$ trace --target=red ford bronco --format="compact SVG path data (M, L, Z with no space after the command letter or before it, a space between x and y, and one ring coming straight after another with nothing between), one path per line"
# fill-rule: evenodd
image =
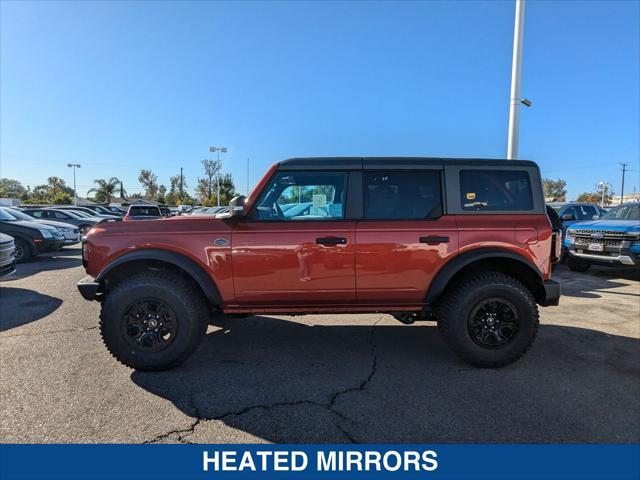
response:
M436 319L441 336L462 359L478 367L499 367L517 360L532 346L538 328L538 306L558 305L560 286L550 278L552 265L562 248L546 215L539 170L535 162L521 161L420 158L302 158L283 161L271 167L249 196L233 198L228 215L213 217L184 216L139 222L104 221L91 230L83 243L83 263L88 274L77 286L85 299L101 301L100 331L108 350L125 365L142 370L168 369L185 361L203 338L212 315L388 312L404 323Z

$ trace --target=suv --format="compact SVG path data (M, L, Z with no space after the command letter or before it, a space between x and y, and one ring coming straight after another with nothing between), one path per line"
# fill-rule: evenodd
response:
M404 323L436 319L443 338L463 360L480 367L498 367L511 363L523 355L533 343L538 328L538 306L558 305L561 287L551 279L552 258L558 256L561 242L556 242L545 209L539 169L534 162L493 160L448 160L429 158L304 158L285 160L271 167L248 198L234 197L227 215L175 217L158 221L100 223L88 234L83 244L83 263L88 274L77 286L85 299L101 301L100 330L106 347L121 363L143 371L172 368L187 359L205 334L210 315L292 314L362 312L388 312Z
M564 242L569 254L568 265L571 270L581 272L587 271L592 264L608 266L635 267L640 266L640 203L626 203L612 209L599 220L576 223L568 228Z
M16 270L15 247L14 239L11 236L0 233L0 279L5 278L13 274Z

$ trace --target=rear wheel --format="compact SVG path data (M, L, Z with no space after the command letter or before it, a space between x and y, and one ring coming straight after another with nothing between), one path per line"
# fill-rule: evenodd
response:
M586 272L590 268L590 264L573 256L569 254L567 261L568 268L572 271L579 272Z
M29 244L24 240L16 238L14 244L15 242L15 255L16 263L23 263L28 261L33 257L33 252Z
M444 340L461 359L474 366L495 368L514 362L527 352L534 341L539 323L537 306L531 293L521 282L507 275L497 272L487 272L468 277L452 288L441 301L438 317L438 328Z
M197 287L180 275L169 272L154 271L142 273L120 282L112 291L108 292L102 306L100 321L100 331L106 347L115 358L125 365L138 370L163 370L172 368L184 362L195 349L206 333L209 311L206 301Z

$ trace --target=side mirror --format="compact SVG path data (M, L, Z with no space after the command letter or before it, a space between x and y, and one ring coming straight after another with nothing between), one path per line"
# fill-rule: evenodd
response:
M562 216L562 220L565 221L572 221L576 219L574 214L563 214Z
M592 218L593 220L597 220L601 217L598 215L593 215Z
M229 217L241 217L245 215L244 208L246 197L242 195L240 195L231 199L229 203Z

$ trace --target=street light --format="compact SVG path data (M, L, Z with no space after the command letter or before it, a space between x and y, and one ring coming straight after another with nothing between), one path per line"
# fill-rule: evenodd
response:
M221 153L227 153L227 147L217 147L211 146L208 151L217 153L217 206L220 207L220 171L221 167L219 155Z
M77 206L77 202L76 181L76 168L81 168L81 164L76 164L68 163L67 166L73 168L73 172L74 180L73 179L74 185L74 189L73 187L74 193L74 206Z

